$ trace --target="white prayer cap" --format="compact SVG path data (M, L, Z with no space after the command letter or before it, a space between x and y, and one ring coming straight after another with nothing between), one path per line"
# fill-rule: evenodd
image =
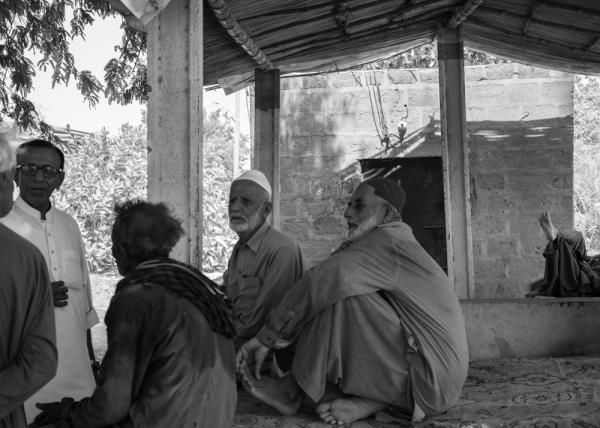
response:
M241 173L238 177L234 179L232 183L237 181L244 180L251 181L255 183L265 190L268 193L269 199L272 197L272 190L268 180L264 173L258 170L248 170Z

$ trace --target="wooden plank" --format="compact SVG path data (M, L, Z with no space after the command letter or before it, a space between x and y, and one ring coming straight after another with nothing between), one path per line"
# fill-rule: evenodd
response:
M200 268L202 260L203 217L202 204L203 146L202 140L203 47L203 10L200 3L193 0L173 0L148 26L148 81L153 90L149 93L148 112L148 200L155 202L165 202L182 222L186 233L173 250L172 257Z
M462 30L459 26L455 29L441 30L437 33L438 47L440 106L442 145L442 153L444 168L445 200L448 252L448 274L459 298L471 298L475 296L472 240L471 229L470 185L469 172L465 104L465 89Z
M280 74L279 70L264 71L256 68L255 74L254 155L254 168L262 171L272 184L272 201L273 205L272 224L275 228L279 228L280 212L280 173L279 140L280 92Z

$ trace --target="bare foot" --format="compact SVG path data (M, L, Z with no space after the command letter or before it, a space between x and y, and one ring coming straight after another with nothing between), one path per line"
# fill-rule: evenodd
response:
M244 364L241 369L242 381L243 386L250 394L279 411L282 415L291 416L297 413L302 401L302 391L295 381L291 372L281 378L272 378L264 376L259 380L255 378L248 366Z
M355 396L350 396L342 398L338 398L328 402L324 402L318 405L316 410L322 420L328 424L342 426L365 418L387 407L386 403L382 403Z
M549 241L554 241L558 234L558 230L554 226L550 218L550 215L548 211L545 211L539 218L539 222L542 229L545 235Z

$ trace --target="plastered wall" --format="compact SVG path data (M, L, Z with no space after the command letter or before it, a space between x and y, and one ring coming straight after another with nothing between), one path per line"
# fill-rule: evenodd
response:
M573 124L572 75L518 64L497 65L466 68L466 112L469 132L472 227L476 291L476 298L522 297L528 289L528 284L542 275L544 239L538 227L537 218L542 211L549 209L558 227L573 227ZM440 156L441 150L439 130L439 94L437 69L344 72L326 75L282 79L281 104L281 229L300 241L311 263L320 261L339 245L345 235L345 222L342 215L349 194L360 179L357 159L366 158L406 156ZM392 133L396 133L397 123L403 118L409 127L401 145L393 138L394 146L386 151L382 146L375 128L381 126L381 116Z

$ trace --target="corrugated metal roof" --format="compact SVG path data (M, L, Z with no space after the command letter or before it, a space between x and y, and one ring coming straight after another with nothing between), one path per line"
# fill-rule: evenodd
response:
M282 73L334 70L401 51L434 40L437 31L447 25L451 16L466 3L480 3L462 24L465 45L518 61L576 73L600 74L600 1L572 0L486 0L482 1L440 0L215 0L211 3L225 3L239 27ZM204 85L216 84L224 78L230 83L252 77L257 62L225 31L207 0L204 5ZM144 18L147 22L168 4L169 0L111 0L115 3L136 3L137 10L150 10L143 5L151 3L156 6L151 14L145 13Z

